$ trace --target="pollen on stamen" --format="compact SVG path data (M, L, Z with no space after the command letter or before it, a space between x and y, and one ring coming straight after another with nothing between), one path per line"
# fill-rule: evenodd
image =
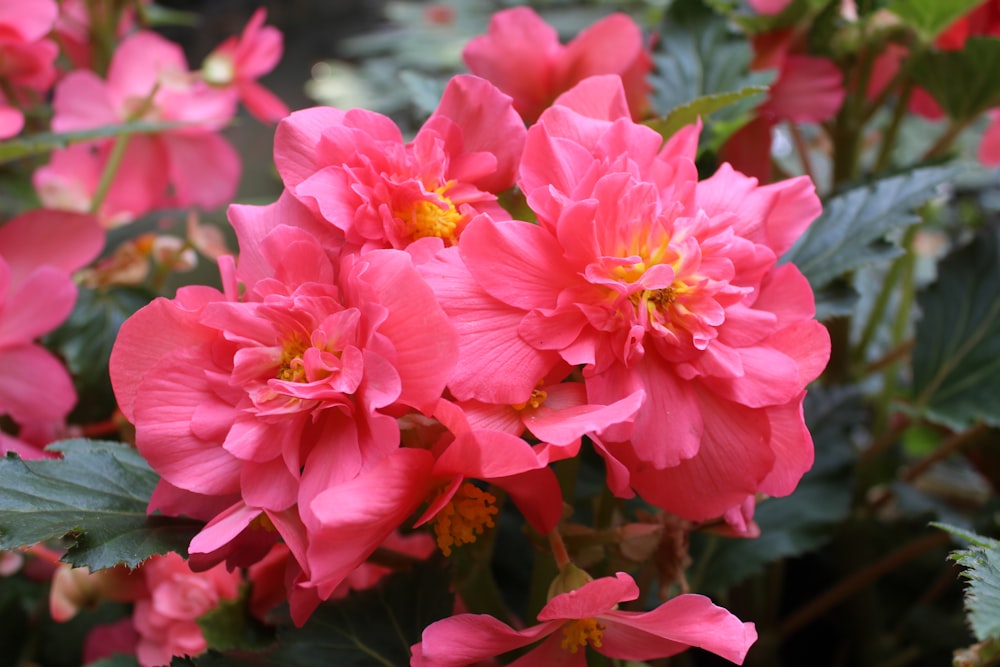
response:
M430 200L417 200L408 211L395 211L396 217L403 221L409 234L414 240L427 237L438 237L450 244L455 242L455 234L463 218L463 214L459 212L454 204L444 193L450 187L451 182L434 190L443 204Z
M604 626L599 623L596 618L586 618L573 621L563 626L564 637L561 643L562 648L566 649L575 654L581 647L585 647L589 642L592 647L598 648L602 646Z
M305 365L301 358L308 346L299 335L295 335L284 342L278 370L276 375L279 380L294 382L306 382Z
M533 389L529 399L525 402L511 405L516 410L520 411L529 407L533 409L536 409L542 405L549 395L539 386Z
M452 548L475 542L478 536L482 534L486 527L495 527L493 518L498 512L495 496L466 481L461 485L452 498L436 515L434 521L434 528L437 544L445 556L450 556Z

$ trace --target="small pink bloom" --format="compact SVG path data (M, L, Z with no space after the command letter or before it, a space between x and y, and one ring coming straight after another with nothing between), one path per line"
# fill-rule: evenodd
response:
M399 129L389 118L370 111L314 108L296 112L280 123L275 138L275 162L288 192L340 232L352 248L403 248L424 238L438 239L451 246L471 219L484 212L500 218L509 217L496 200L496 194L512 186L526 130L508 98L486 81L465 74L451 79L438 107L411 142L404 143Z
M757 12L761 14L770 15L777 14L783 11L791 2L791 0L748 0L751 7Z
M171 205L210 208L231 201L241 172L239 158L232 146L217 133L233 116L235 108L231 95L193 80L180 47L151 32L138 32L125 39L114 53L106 82L88 70L77 70L64 77L55 88L52 129L56 132L83 130L135 121L178 122L183 126L158 133L131 135L101 218L113 221L129 220L159 207ZM51 200L66 200L74 210L89 204L108 159L112 139L64 149L75 152L72 158L63 158L57 151L49 171L36 178L36 186ZM74 165L87 164L77 181L73 179Z
M491 18L487 34L474 38L462 52L465 63L471 72L489 80L514 99L514 106L527 123L533 123L557 96L588 76L603 74L617 74L622 78L630 107L637 120L643 116L647 107L650 87L646 79L652 68L652 60L644 43L641 31L631 18L623 14L613 14L590 26L565 46L561 45L556 31L529 7L517 7L495 13Z
M164 556L155 556L140 567L149 593L136 601L133 616L133 623L140 636L136 652L139 663L144 667L156 667L169 664L174 656L196 656L209 648L196 619L215 609L221 604L238 596L243 577L238 571L230 572L221 564L208 571L196 573L192 571L182 557L174 553L169 553Z
M202 67L202 76L205 81L214 86L234 89L242 102L254 117L265 123L274 123L289 114L289 108L272 93L258 84L256 80L274 69L280 59L283 49L283 38L281 32L273 26L264 26L266 11L260 7L253 15L239 38L231 37L207 56Z
M518 667L582 667L587 664L586 646L603 655L620 660L645 661L675 655L695 645L738 664L742 663L750 647L758 637L753 623L745 623L701 595L680 595L647 612L627 612L616 609L619 603L637 599L640 591L631 577L619 571L616 576L596 579L575 590L553 596L538 615L539 624L522 630L515 630L488 615L461 614L435 622L424 630L421 642L412 647L411 667L465 667L478 661L539 642L537 646L513 663Z
M59 49L54 42L46 38L57 18L58 6L54 0L37 0L27 3L16 0L0 0L0 77L13 86L26 88L36 91L47 91L57 77L54 62Z

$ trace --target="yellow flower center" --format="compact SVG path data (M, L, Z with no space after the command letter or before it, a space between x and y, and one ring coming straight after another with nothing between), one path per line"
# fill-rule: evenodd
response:
M525 402L511 405L516 410L521 411L528 407L535 409L541 406L547 398L547 393L539 386L532 390L532 392L528 400Z
M296 334L284 342L277 376L279 380L294 382L306 382L306 371L302 357L308 346L300 335Z
M484 528L495 526L493 518L499 511L495 504L496 500L495 496L466 481L461 485L452 498L436 515L434 521L434 530L438 546L445 556L450 556L452 548L475 542L478 536L484 532Z
M395 212L396 217L403 221L407 231L414 240L427 237L438 237L444 239L449 246L455 242L455 233L463 217L454 204L444 193L452 186L451 182L435 189L434 193L438 196L439 202L431 200L421 200L416 202L409 211L399 211Z
M262 530L266 532L276 532L276 528L268 516L262 512L250 522L249 527L254 530Z
M562 648L566 649L575 654L581 647L585 647L589 641L592 647L598 648L602 646L603 633L604 627L594 618L586 618L573 621L563 626L564 638L561 643Z

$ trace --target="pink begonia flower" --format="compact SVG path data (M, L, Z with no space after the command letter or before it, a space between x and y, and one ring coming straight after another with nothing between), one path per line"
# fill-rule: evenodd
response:
M272 93L257 83L257 79L273 70L279 61L283 51L283 37L281 32L273 26L264 26L267 11L260 7L252 16L240 37L231 37L210 53L203 62L201 74L203 79L211 85L223 88L232 88L250 113L262 123L275 123L289 114L288 106Z
M123 324L111 356L111 379L122 411L136 426L136 447L161 477L149 508L211 519L188 548L199 569L224 559L239 566L262 557L279 537L285 541L300 566L305 567L307 538L299 512L319 492L372 468L400 446L399 416L411 410L428 411L435 406L453 366L454 332L406 252L382 249L332 260L328 251L307 228L278 224L271 206L258 213L245 206L233 213L244 255L237 270L222 261L224 292L197 286L179 289L176 299L156 299ZM290 601L307 615L319 598ZM236 282L239 277L246 287L240 298Z
M414 526L431 523L441 551L447 556L453 548L475 541L477 535L494 522L496 497L466 480L475 479L489 482L505 490L533 528L544 535L554 528L562 513L562 498L558 483L546 460L522 439L503 432L472 429L459 408L442 399L434 413L454 435L435 446L436 451L406 447L395 450L370 469L350 480L335 484L316 494L301 514L309 535L307 577L300 585L317 588L320 597L325 599L381 544L426 502L427 506Z
M541 641L538 646L511 663L511 667L584 667L587 663L587 646L605 656L619 660L646 661L674 655L695 645L740 665L758 636L753 623L745 623L701 595L680 595L647 612L628 612L617 609L619 603L635 600L639 595L638 587L629 575L619 572L615 576L596 579L577 589L552 597L538 615L539 624L517 631L489 615L462 614L437 621L424 630L421 642L412 647L411 667L466 667L479 661Z
M119 654L130 656L135 655L140 636L135 627L131 618L123 618L115 622L96 625L88 632L84 642L82 654L83 664L88 665L103 659L107 659Z
M410 143L404 143L400 129L387 117L367 110L318 107L295 112L279 124L275 137L274 160L287 190L312 211L340 231L352 248L403 248L423 238L441 239L445 244L454 244L471 218L484 212L502 219L510 217L496 201L496 194L512 186L526 130L507 97L486 81L467 74L451 78L437 108Z
M103 246L104 234L93 217L56 211L38 210L20 215L0 226L0 368L19 369L17 373L0 373L0 413L8 416L23 427L46 431L52 422L62 422L75 404L77 397L68 373L60 360L35 342L37 338L53 330L71 314L78 290L70 274L95 258ZM14 448L23 455L31 455L31 448L18 446Z
M458 249L471 278L456 286L459 274L447 275L430 263L420 267L450 315L479 310L491 326L468 329L458 320L460 362L449 385L456 398L494 402L526 401L538 379L558 361L582 366L589 403L607 406L642 388L646 398L633 423L612 426L593 440L607 460L612 489L621 496L637 490L645 500L693 521L719 516L757 492L788 495L812 462L812 442L800 416L804 386L823 370L829 355L829 334L814 318L812 289L794 266L775 264L821 209L811 181L804 177L764 187L724 165L712 178L698 183L694 162L698 128L685 129L664 146L658 133L631 121L619 79L595 76L564 95L529 131L519 181L540 224L477 218L464 232ZM500 388L476 381L474 376L504 379Z
M463 51L463 59L471 72L490 81L514 99L514 106L528 124L533 123L558 96L586 77L602 74L616 74L622 77L630 107L638 121L647 109L650 87L647 78L652 68L652 60L638 25L627 15L616 13L602 19L583 31L565 46L559 43L558 32L529 7L516 7L495 13L491 18L487 34L479 36L470 41Z
M107 24L110 10L119 11L116 35L120 40L135 29L135 6L131 5L122 8L100 3L93 3L86 0L59 0L59 14L53 29L64 54L75 69L95 69L93 61L92 18L96 17L100 29L100 24ZM141 4L150 5L153 0L139 0L135 5Z
M207 650L208 646L197 619L220 606L224 601L237 599L243 579L239 571L230 572L221 564L205 572L193 572L183 558L174 552L161 556L154 556L140 566L149 594L136 600L133 615L133 623L140 636L136 650L137 661L144 667L156 667L170 664L173 657L195 656Z
M216 207L233 199L240 174L240 159L234 148L217 133L235 114L235 99L225 91L194 80L179 46L151 32L138 32L125 39L114 52L106 82L89 70L77 70L64 77L55 88L52 128L55 132L77 131L134 121L177 122L183 126L157 133L131 135L107 198L108 206L115 204L119 210L108 211L101 217L110 220L129 220L162 206ZM96 187L93 172L103 173L113 139L64 150L84 151L96 147L99 157L97 165L86 168L77 186L65 185L72 194L66 196L77 210L84 199L89 206ZM53 173L65 180L72 177L73 167L68 166L41 173L34 183L39 190L50 190L61 182L53 179ZM88 156L75 156L71 164L85 162ZM53 164L60 159L57 151Z

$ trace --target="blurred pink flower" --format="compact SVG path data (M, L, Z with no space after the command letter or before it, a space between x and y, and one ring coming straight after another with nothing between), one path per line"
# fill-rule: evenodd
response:
M616 74L622 78L629 104L635 119L641 119L646 111L650 86L646 79L652 68L652 61L639 27L629 16L619 13L610 15L590 26L565 46L560 44L557 32L529 7L516 7L495 13L491 18L487 34L472 39L462 53L469 71L488 80L514 99L514 106L528 124L533 123L557 96L588 76L603 74Z
M257 83L257 79L274 69L281 57L283 50L283 37L281 32L273 26L264 26L267 11L260 7L252 16L240 37L230 37L207 56L203 63L201 73L203 79L211 85L223 88L232 88L250 113L263 123L274 123L289 114L288 106L272 93Z
M761 14L770 15L777 14L781 12L790 4L792 0L748 0L751 7L755 11Z
M46 92L54 83L56 76L55 60L58 54L58 46L47 37L56 19L59 7L54 0L38 0L28 3L18 0L0 0L0 79L4 84L3 93L0 97L0 139L5 139L19 134L24 124L24 118L21 108L22 104L30 106L37 102L37 93Z
M136 121L177 122L182 126L150 134L132 134L107 196L105 211L101 218L114 221L129 220L162 206L197 206L210 209L232 200L240 174L240 159L234 148L217 133L235 114L235 100L229 93L196 81L188 70L181 47L151 32L138 32L125 39L114 53L106 82L89 70L72 71L56 85L52 126L54 132L78 131ZM88 208L109 157L112 139L66 148L76 153L71 160L56 152L50 170L39 172L35 186L57 200L52 187L62 185L72 193L65 197L76 210L86 201ZM72 179L76 166L91 161L74 187ZM60 159L68 161L60 167Z
M18 369L18 373L0 373L0 412L24 427L48 430L48 424L62 422L75 404L77 397L68 373L60 360L34 341L53 330L69 316L75 302L77 290L70 274L94 259L103 246L104 236L94 217L54 211L38 210L20 215L0 226L0 368ZM19 448L21 454L30 454L30 448Z
M424 630L421 642L412 647L411 667L461 667L539 642L537 646L510 664L517 667L583 667L588 664L586 646L607 657L629 661L646 661L674 655L695 645L737 664L742 663L750 647L758 637L753 623L745 623L701 595L680 595L647 612L628 612L617 609L619 603L635 600L639 595L638 587L629 575L619 572L615 576L596 579L577 589L553 596L538 614L539 624L518 631L487 615L462 614L436 621Z
M157 667L170 664L174 656L197 656L209 647L196 619L217 608L221 603L238 597L242 576L239 571L230 572L221 564L207 571L194 573L183 558L174 552L162 556L154 556L140 567L149 593L136 600L133 615L133 624L140 635L135 655L142 667Z
M275 163L288 192L341 233L350 247L364 249L391 247L400 249L427 237L449 245L455 243L470 219L483 211L501 218L510 217L496 201L498 193L512 186L526 130L507 97L485 80L463 74L450 80L438 107L411 142L404 143L400 130L388 117L358 108L347 111L320 107L295 112L279 124L275 138Z

